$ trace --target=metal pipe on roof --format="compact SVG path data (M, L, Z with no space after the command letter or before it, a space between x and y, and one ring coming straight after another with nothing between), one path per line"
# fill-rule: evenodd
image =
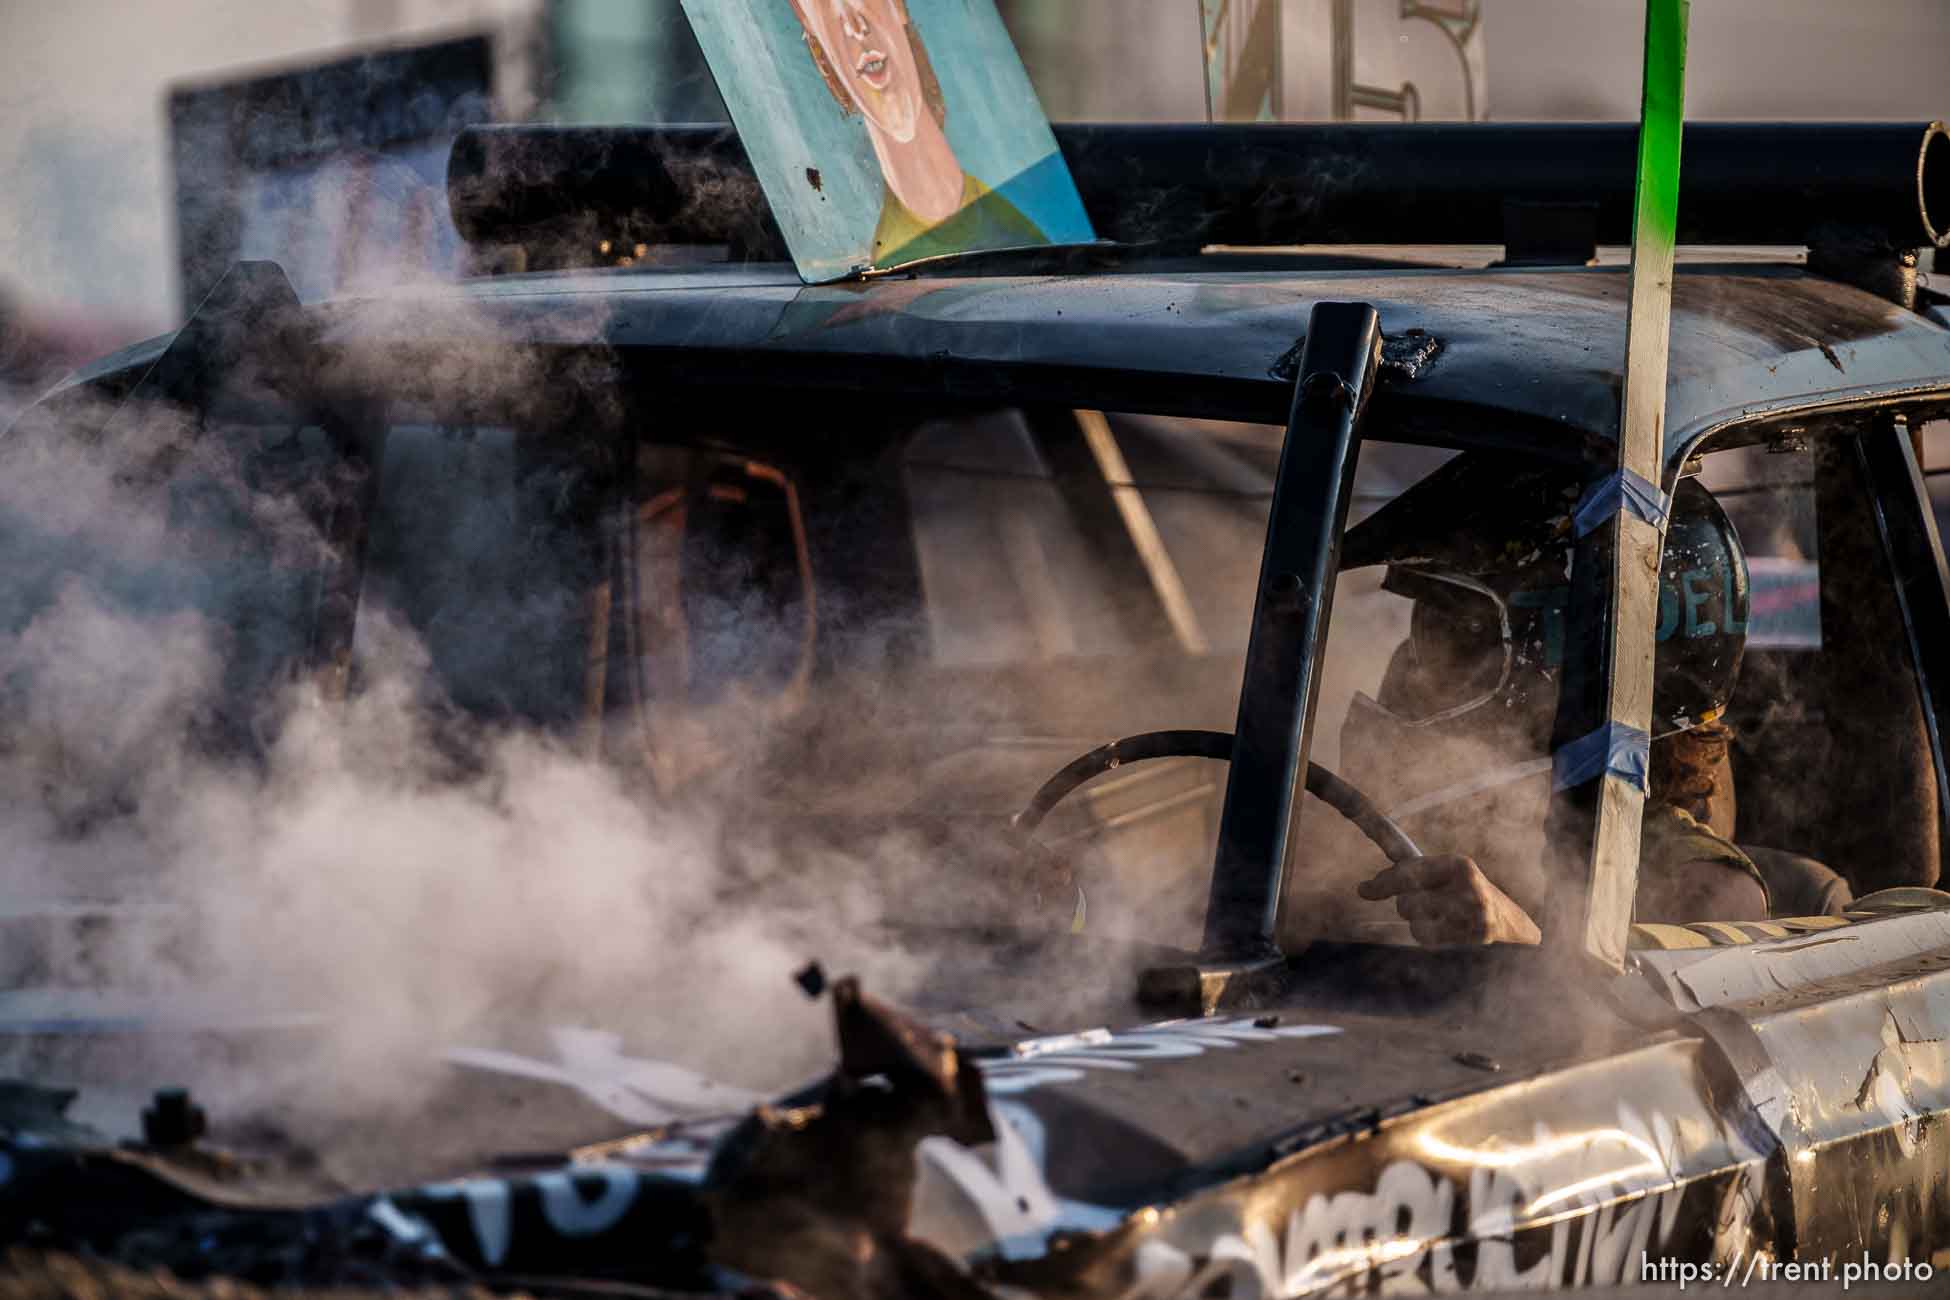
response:
M1054 129L1099 234L1122 241L1195 238L1204 243L1503 243L1506 202L1593 204L1598 242L1631 242L1637 123L1509 124L1451 123L1334 123L1330 124L1066 125ZM1678 211L1680 243L1804 244L1828 227L1881 231L1896 249L1950 244L1950 139L1941 123L1688 124L1685 129L1687 171Z
M1221 124L1057 124L1053 129L1098 233L1114 241L1257 245L1307 243L1497 244L1505 241L1505 204L1590 204L1598 243L1630 242L1637 123L1225 123ZM448 163L449 202L458 231L473 242L514 241L525 231L632 227L659 243L730 243L752 252L783 252L767 207L732 128L713 126L605 127L498 126L469 128L458 136ZM1679 243L1806 244L1827 232L1878 236L1894 249L1950 245L1950 135L1939 121L1905 123L1690 123L1685 129L1686 183L1679 199ZM711 181L709 203L693 193Z

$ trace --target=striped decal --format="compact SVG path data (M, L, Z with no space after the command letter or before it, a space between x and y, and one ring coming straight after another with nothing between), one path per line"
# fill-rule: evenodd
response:
M1702 922L1690 923L1690 928L1709 937L1714 942L1715 946L1744 944L1757 941L1755 937L1733 923L1708 921Z
M1637 950L1670 950L1733 946L1785 939L1796 935L1850 925L1855 918L1836 915L1776 919L1771 921L1670 923L1637 923L1632 926L1630 948ZM1863 913L1859 918L1868 919L1877 914Z
M1631 928L1630 948L1641 950L1669 950L1713 947L1711 940L1694 932L1686 926L1660 923L1636 923Z
M1803 918L1785 918L1777 923L1796 933L1801 933L1834 928L1851 924L1853 918L1846 916L1823 915Z

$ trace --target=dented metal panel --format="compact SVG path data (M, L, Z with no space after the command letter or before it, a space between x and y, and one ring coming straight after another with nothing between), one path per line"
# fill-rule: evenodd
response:
M1134 1216L1120 1232L1037 1267L998 1270L1001 1280L1038 1285L1057 1267L1089 1278L1094 1293L1165 1297L1202 1295L1228 1281L1231 1294L1304 1295L1346 1286L1422 1291L1603 1285L1637 1281L1642 1252L1696 1259L1751 1236L1771 1243L1775 1234L1766 1201L1766 1136L1715 1110L1699 1088L1701 1043L1675 1041L1414 1112L1295 1152L1267 1171Z
M1792 1206L1796 1258L1846 1260L1863 1251L1876 1260L1930 1259L1950 1241L1950 1160L1940 1117L1950 1103L1950 951L1937 949L1804 990L1704 1012L1701 1021L1735 1064L1743 1090L1779 1145Z
M1638 967L1680 1011L1690 1013L1713 1007L1753 1002L1818 989L1832 981L1856 977L1868 970L1950 948L1950 911L1926 911L1850 925L1841 924L1769 943L1637 953Z

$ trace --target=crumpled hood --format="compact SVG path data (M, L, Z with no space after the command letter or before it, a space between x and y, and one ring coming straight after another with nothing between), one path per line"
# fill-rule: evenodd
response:
M780 1277L821 1295L954 1291L974 1268L1046 1260L1071 1241L1117 1232L1147 1207L1167 1204L1449 1094L1478 1090L1521 1065L1473 1054L1461 1034L1370 1014L1263 1012L1041 1036L967 1047L840 982L831 989L841 1061L832 1076L771 1103L671 1064L630 1058L616 1036L588 1030L552 1030L553 1058L472 1046L449 1051L455 1083L419 1121L413 1156L455 1165L460 1152L437 1138L447 1116L501 1141L454 1175L401 1183L384 1192L331 1193L330 1162L228 1155L170 1138L121 1149L66 1124L60 1095L44 1092L5 1115L8 1181L0 1184L0 1230L36 1231L138 1267L220 1271L264 1281L329 1280L373 1269L387 1278L614 1277L704 1289Z

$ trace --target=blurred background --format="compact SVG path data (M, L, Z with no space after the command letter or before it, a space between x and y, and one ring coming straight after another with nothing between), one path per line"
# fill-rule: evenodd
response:
M220 269L237 256L279 255L305 298L357 287L370 247L410 248L431 267L454 255L439 183L452 131L478 120L657 121L721 119L723 110L676 0L98 0L0 0L0 384L30 391L85 358L173 327ZM1612 119L1636 117L1642 0L1286 0L1259 113L1294 119ZM1950 112L1950 7L1941 0L1708 0L1693 7L1688 115L1697 119L1928 118ZM1003 0L999 1L1045 107L1054 120L1200 120L1207 115L1200 16L1243 31L1258 0L1006 0Z

